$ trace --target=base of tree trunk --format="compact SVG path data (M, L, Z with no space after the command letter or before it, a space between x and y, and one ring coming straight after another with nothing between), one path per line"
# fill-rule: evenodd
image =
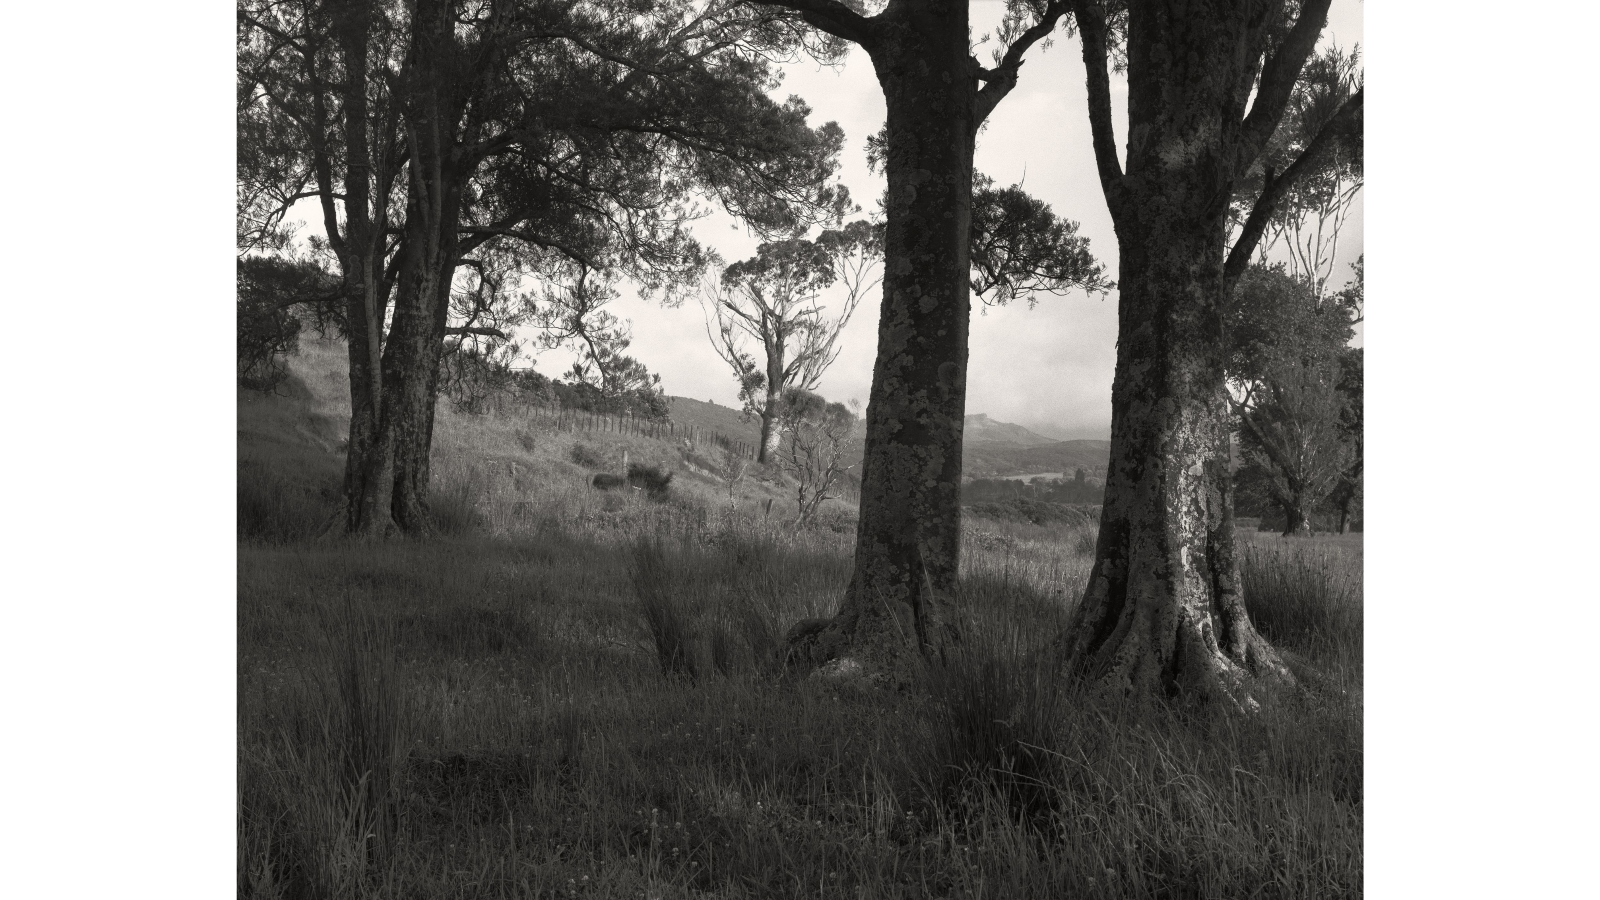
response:
M1277 652L1251 625L1238 592L1229 591L1218 597L1209 611L1174 598L1161 601L1157 584L1131 585L1121 604L1111 603L1109 581L1097 577L1083 601L1090 614L1081 618L1057 640L1066 671L1084 676L1090 695L1119 698L1136 695L1195 700L1205 704L1222 703L1243 711L1255 711L1260 694L1294 686L1297 682ZM1085 634L1105 635L1101 641L1083 640Z
M938 656L954 637L948 609L935 592L925 572L917 589L909 600L866 603L853 586L840 613L833 618L804 619L791 628L785 639L785 667L825 677L847 678L890 690L907 690L930 657Z

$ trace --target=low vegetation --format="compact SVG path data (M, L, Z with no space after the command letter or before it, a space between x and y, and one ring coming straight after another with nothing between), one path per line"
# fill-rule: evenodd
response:
M288 469L289 448L240 439L238 893L243 897L1353 897L1362 895L1361 548L1359 536L1291 542L1251 535L1240 552L1251 614L1311 689L1271 700L1252 718L1219 717L1183 704L1113 709L1071 694L1054 674L1049 641L1082 592L1094 548L1093 520L1037 522L968 518L959 604L964 640L905 696L785 672L781 638L797 620L831 614L849 578L853 530L845 507L804 528L762 509L788 494L752 477L735 487L685 464L682 448L628 436L586 437L605 471L622 471L620 458L674 477L665 499L589 487L594 471L569 458L581 436L530 429L510 417L440 414L434 497L438 536L384 544L315 540L318 521L337 508L337 455L325 451L323 467ZM249 415L316 405L315 355L295 358L307 394ZM296 453L319 453L308 437Z

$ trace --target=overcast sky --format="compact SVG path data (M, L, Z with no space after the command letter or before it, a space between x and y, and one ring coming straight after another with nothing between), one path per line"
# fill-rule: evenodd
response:
M1115 355L1116 295L1090 298L1080 292L1065 296L1045 295L1032 311L1024 303L973 313L967 409L1064 439L1109 437L1110 391ZM1031 49L1015 90L998 105L978 139L976 167L1002 185L1020 182L1062 217L1078 221L1094 252L1115 278L1117 244L1095 171L1085 103L1084 71L1076 39L1059 39L1047 50ZM613 303L614 313L633 322L633 354L661 376L666 392L736 406L737 386L726 366L712 353L701 308L692 301L676 309L663 309L626 294ZM866 55L856 48L838 71L803 62L789 65L779 95L799 94L813 108L813 122L838 121L846 135L841 178L864 211L875 207L885 182L866 171L865 139L880 128L885 118L883 98ZM868 399L881 292L862 302L841 338L842 352L819 386L830 400ZM696 235L730 262L753 255L758 241L721 214L697 222ZM1346 48L1362 41L1362 5L1356 0L1335 0L1324 38ZM1342 283L1362 248L1360 199L1342 237L1334 283ZM973 2L974 33L992 32L1005 8L1003 2ZM556 376L570 365L571 355L555 351L535 357L539 370ZM1125 82L1112 79L1119 148L1124 141ZM991 42L978 50L978 58L988 65Z
M1064 296L1043 295L1034 310L1021 301L1000 309L976 304L971 328L967 409L1062 439L1108 437L1116 326L1116 294L1090 298L1080 292ZM1053 47L1030 49L1017 86L990 116L977 144L976 167L1001 185L1018 184L1050 205L1057 215L1079 222L1097 257L1115 279L1117 254L1114 234L1095 170L1085 103L1084 72L1077 41L1058 35ZM629 352L660 376L666 393L737 406L737 384L709 343L702 308L692 300L671 310L637 299L626 284L617 285L622 293L609 310L632 324L633 344ZM856 47L836 70L808 62L789 64L776 96L800 95L813 108L812 124L836 120L846 133L840 176L864 212L875 208L885 180L866 171L865 140L882 126L885 106L868 57ZM831 400L868 399L881 291L875 291L861 305L841 337L841 352L818 389ZM753 255L759 241L720 210L695 224L695 235L730 263ZM1334 0L1323 40L1347 49L1362 41L1362 6L1359 0ZM1361 203L1359 196L1341 238L1333 284L1343 284L1363 246ZM977 0L971 5L974 34L992 33L1005 9L1000 0ZM559 376L571 366L572 352L559 350L530 354L526 361L548 376ZM1112 90L1119 149L1125 143L1125 81L1113 75ZM979 60L989 65L992 40L977 50ZM837 308L839 297L824 295L824 304ZM320 230L312 220L301 234Z

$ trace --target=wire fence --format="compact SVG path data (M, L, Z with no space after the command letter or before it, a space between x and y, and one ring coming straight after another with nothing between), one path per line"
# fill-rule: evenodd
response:
M638 436L684 443L692 449L704 445L714 446L753 460L758 456L754 445L714 430L690 424L678 423L668 419L649 419L641 417L570 409L565 407L530 405L525 410L531 423L565 432L599 432Z

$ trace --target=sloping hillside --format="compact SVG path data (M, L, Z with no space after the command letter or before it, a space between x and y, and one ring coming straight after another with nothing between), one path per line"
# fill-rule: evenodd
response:
M964 452L965 475L970 478L992 477L1049 472L1071 473L1078 468L1083 468L1088 475L1103 476L1108 463L1110 442L1106 440L1075 440L1031 446L1000 443L967 443Z
M722 406L713 402L701 401L686 397L668 396L669 414L675 423L722 433L726 436L753 445L759 441L759 420L752 418L746 421L739 409Z
M964 444L968 445L984 443L1008 443L1026 447L1054 443L1053 439L1041 436L1021 426L992 419L985 413L966 415L964 423Z

